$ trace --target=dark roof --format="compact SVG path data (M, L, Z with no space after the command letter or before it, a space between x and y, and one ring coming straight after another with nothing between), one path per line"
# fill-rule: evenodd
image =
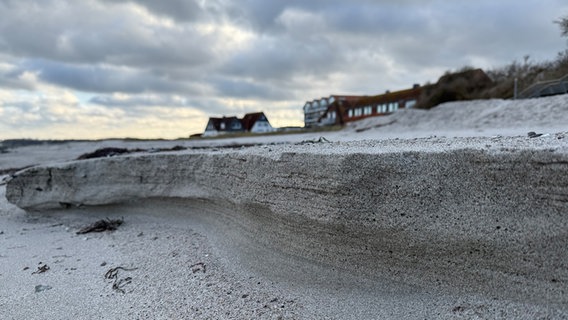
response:
M330 98L334 98L334 103L337 101L344 101L353 102L363 97L364 96L348 95L335 95L333 94L328 97L324 97L319 99L315 99L310 101L307 101L305 104L316 102L316 101L327 100Z
M259 112L255 113L249 113L245 115L241 121L243 127L245 131L250 131L254 125L257 121L264 121L268 122L268 121L266 117L263 112Z
M238 131L242 130L242 128L238 128L238 129L233 128L233 123L234 125L237 121L240 125L240 120L236 117L232 116L234 117L213 118L209 118L209 121L206 130L212 125L214 130L219 131ZM224 128L222 128L223 126L224 123Z
M358 96L350 95L352 96L340 95L333 95L331 96L335 98L335 101L330 105L337 104L342 104L342 105L346 104L348 105L352 105L356 103L361 99L365 97L366 96Z
M206 132L208 130L225 131L250 131L254 125L258 121L264 121L268 122L268 120L263 112L259 112L255 113L249 113L244 116L242 120L234 116L230 117L215 118L213 117L209 118L209 121L206 128ZM224 128L222 128L222 124L224 124ZM214 128L209 128L212 126Z
M365 96L334 96L332 97L336 97L335 101L329 105L325 113L322 117L327 115L328 111L335 110L341 107L341 108L348 109L355 105L360 99L365 98Z
M363 97L356 102L354 106L362 106L378 104L382 103L397 102L401 100L418 99L420 95L421 91L421 87L414 87L414 88L392 92L387 92L383 94L372 96L367 96Z

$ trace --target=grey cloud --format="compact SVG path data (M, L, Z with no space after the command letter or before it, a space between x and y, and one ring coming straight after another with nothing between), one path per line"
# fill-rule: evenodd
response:
M423 28L428 27L428 16L421 7L409 8L400 4L380 5L367 4L359 6L351 6L344 4L335 8L327 10L324 14L326 16L332 30L336 32L356 34L366 34L370 36L381 36L388 33L400 33L405 32L414 33L418 33L422 32Z
M193 30L191 26L181 26L174 28L158 25L144 25L141 19L125 9L117 10L105 10L88 2L80 2L65 6L62 2L47 0L37 3L27 0L16 3L0 3L0 11L7 12L0 23L0 50L13 55L28 57L39 57L55 60L82 63L107 63L138 67L168 67L187 68L208 63L216 54L211 50L217 40L215 34L201 34Z
M220 99L216 98L205 98L186 96L174 98L167 96L146 96L132 95L120 98L110 95L103 95L105 94L93 97L88 101L91 103L108 107L118 108L130 113L135 112L140 112L141 108L164 107L183 107L192 108L200 110L205 110L210 113L221 114L227 111L227 106L222 103ZM149 108L146 112L150 112ZM130 111L136 109L136 111Z
M342 0L313 0L309 1L301 0L275 0L271 1L255 0L245 0L233 3L227 5L227 11L231 12L230 17L238 23L245 24L257 29L258 32L270 32L278 30L278 17L284 13L287 9L294 9L322 15L330 22L355 31L358 25L376 26L376 24L381 23L382 19L396 19L403 10L399 10L397 15L391 16L380 13L387 11L393 11L388 8L405 8L412 10L411 5L425 7L434 0L426 0L422 1L414 0L391 0L385 1L363 0L344 1Z
M164 106L168 107L175 106L187 106L187 99L183 98L175 99L170 96L162 96L164 95L148 97L142 96L132 96L124 98L118 98L113 96L105 95L99 95L90 99L89 102L95 104L102 105L110 107L134 107L136 106L141 107Z
M36 88L35 84L21 78L24 74L24 70L9 70L11 71L4 72L0 71L0 88L21 89L30 91Z
M281 100L290 98L290 93L286 90L277 86L264 83L249 81L242 79L229 79L223 78L215 81L215 86L218 90L218 94L223 97L242 98L246 99L251 98L263 100Z
M150 11L159 14L165 15L179 21L194 21L201 17L204 13L203 8L194 0L170 0L166 1L144 0L101 0L102 2L111 3L133 3L144 6Z
M156 77L146 71L119 68L110 66L84 65L74 65L44 60L29 60L21 65L25 70L32 70L38 73L39 78L45 82L86 92L123 92L132 93L155 92L167 92L165 93L191 91L191 88L183 83L170 81L167 79Z
M258 81L274 80L278 79L283 80L288 80L295 75L310 75L319 74L324 75L335 70L334 67L346 61L342 55L342 48L336 46L327 40L322 38L313 40L308 42L301 42L285 37L279 38L268 38L257 41L254 45L232 56L230 60L220 69L235 76L240 76L246 78L253 78Z

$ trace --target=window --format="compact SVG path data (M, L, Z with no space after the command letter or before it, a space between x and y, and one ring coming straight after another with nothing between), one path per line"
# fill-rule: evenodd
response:
M408 100L406 103L405 108L413 108L416 104L417 100L416 102L416 99L412 99L414 100Z
M353 111L354 110L350 109L348 111L348 117L353 117Z
M221 123L220 124L220 128L221 130L225 130L225 123L223 122Z
M372 106L368 106L364 107L364 112L363 110L364 115L371 115L372 113L372 108L373 110Z

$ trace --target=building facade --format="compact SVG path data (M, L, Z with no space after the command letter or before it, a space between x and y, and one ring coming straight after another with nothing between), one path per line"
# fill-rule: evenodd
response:
M364 118L376 116L382 116L390 114L400 109L409 108L413 108L419 101L422 90L421 86L415 85L413 88L409 89L392 92L387 91L383 94L372 96L367 96L363 97L344 110L343 116L343 122L347 122L356 121Z
M396 111L401 108L411 108L416 105L420 97L422 88L416 85L410 89L393 92L388 91L383 94L372 96L347 96L333 95L329 97L306 102L304 106L304 113L305 127L309 128L321 126L342 125L348 122L362 119L368 117L386 115Z
M412 88L393 92L387 91L382 94L371 96L343 96L333 95L329 97L306 102L304 106L304 122L306 128L321 126L342 125L348 122L355 121L369 117L387 115L403 108L413 108L428 109L445 102L476 99L475 93L490 87L493 83L490 77L481 69L470 69L443 75L436 84L430 84L422 86L416 84Z
M306 102L303 108L304 112L304 123L306 128L333 125L337 123L339 115L337 106L349 105L362 98L361 96L331 95L331 96Z

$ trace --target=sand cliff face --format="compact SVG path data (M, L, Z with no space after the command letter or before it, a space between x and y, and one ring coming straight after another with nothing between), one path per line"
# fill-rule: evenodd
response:
M243 150L132 155L71 162L45 167L32 168L19 173L7 184L6 196L10 202L29 210L66 206L97 205L157 198L176 198L191 199L229 206L236 224L249 224L241 229L253 233L267 245L271 244L288 254L311 259L319 263L350 268L369 277L379 274L421 286L439 285L458 290L502 294L509 298L561 305L568 302L568 294L563 291L568 280L568 214L568 145L562 134L537 140L528 138L464 139L425 139L421 140L270 146ZM167 200L160 199L160 204L167 206Z
M485 215L528 212L536 209L560 213L568 199L567 180L564 176L568 167L568 157L564 140L549 137L550 143L530 144L528 139L510 138L500 144L482 139L469 139L470 145L453 144L457 139L430 139L398 142L329 144L308 146L275 146L232 151L143 154L78 161L28 169L17 174L8 184L6 197L11 202L25 209L58 207L62 205L100 205L142 198L167 197L222 199L239 204L253 204L266 206L276 213L284 215L302 215L309 219L357 225L377 225L414 214L418 224L431 222L431 214L455 214L460 211ZM424 142L433 148L424 148Z

